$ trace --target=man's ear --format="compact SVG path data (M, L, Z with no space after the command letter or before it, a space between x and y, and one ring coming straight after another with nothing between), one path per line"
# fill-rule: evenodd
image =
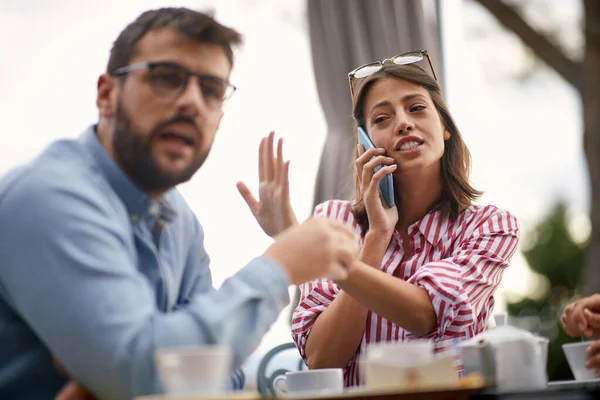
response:
M96 103L101 118L111 118L115 112L116 106L117 90L118 92L117 78L105 73L98 78L97 87L97 98Z
M446 129L444 129L443 138L445 142L447 140L451 137L451 133Z

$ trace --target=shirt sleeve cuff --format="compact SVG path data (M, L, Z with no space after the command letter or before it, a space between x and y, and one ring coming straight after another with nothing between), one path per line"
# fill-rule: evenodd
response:
M442 335L456 317L457 309L465 300L457 286L450 284L445 284L441 281L430 271L425 271L412 277L409 282L424 289L428 293L437 317L437 327L425 336L438 335Z

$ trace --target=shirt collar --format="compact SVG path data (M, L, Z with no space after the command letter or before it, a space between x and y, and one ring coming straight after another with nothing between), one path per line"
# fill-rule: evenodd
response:
M175 215L174 211L170 208L164 196L158 201L154 200L137 186L121 169L108 154L97 137L95 130L96 126L92 125L80 136L79 140L92 156L96 165L114 190L123 202L131 218L134 223L147 216L154 218L158 217L167 222L173 219Z
M436 208L427 214L420 220L413 224L419 230L429 243L435 246L445 235L452 223L447 217L443 217L438 208Z

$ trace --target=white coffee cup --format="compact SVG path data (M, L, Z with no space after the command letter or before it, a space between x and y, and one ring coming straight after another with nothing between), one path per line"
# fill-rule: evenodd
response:
M216 394L223 391L231 373L232 355L231 351L227 346L198 346L167 348L159 349L154 353L154 359L158 374L163 384L166 393L172 395Z
M275 378L273 382L273 389L278 396L295 395L338 394L342 394L344 387L343 370L339 368L333 368L329 369L320 369L292 372L288 372L284 375L280 375Z
M588 358L588 354L586 352L587 347L593 342L589 341L583 341L585 342L568 343L562 345L563 351L574 376L575 380L586 380L595 379L595 369L588 370L583 366Z

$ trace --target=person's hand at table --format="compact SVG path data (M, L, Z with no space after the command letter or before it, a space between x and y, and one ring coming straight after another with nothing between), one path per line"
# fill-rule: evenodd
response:
M565 309L561 319L565 333L573 337L584 336L590 338L600 339L600 294L594 294L594 295L580 299L568 305ZM589 358L584 365L586 369L594 369L596 377L600 378L600 340L596 340L587 347L586 352Z
M565 309L561 318L565 333L573 337L584 336L590 338L600 339L600 294L594 294L594 295L580 299L568 305Z

